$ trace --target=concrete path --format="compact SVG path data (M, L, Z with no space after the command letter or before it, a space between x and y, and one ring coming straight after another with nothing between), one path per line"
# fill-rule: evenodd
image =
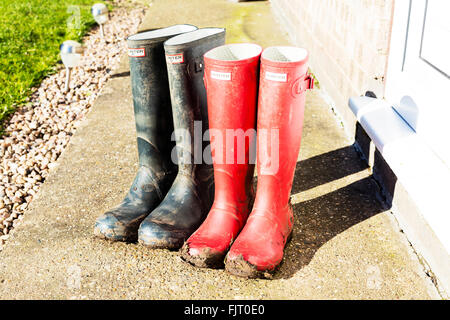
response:
M327 298L350 299L419 299L440 298L389 211L377 199L377 187L364 163L360 160L343 129L317 90L308 93L304 134L301 152L292 192L296 216L294 236L286 250L284 263L274 280L245 280L231 276L222 270L197 269L181 261L177 253L163 250L151 251L136 244L112 243L95 239L92 234L94 221L102 212L120 202L134 177L137 161L134 126L127 57L123 57L121 67L110 81L80 129L76 133L51 174L0 255L0 298L51 299L116 298L187 299L246 298L265 299L322 299ZM161 0L151 2L142 29L159 27L177 23L190 23L200 26L226 26L228 42L252 41L264 46L288 43L286 36L278 27L271 14L269 2L230 3L225 0L195 0L185 1Z

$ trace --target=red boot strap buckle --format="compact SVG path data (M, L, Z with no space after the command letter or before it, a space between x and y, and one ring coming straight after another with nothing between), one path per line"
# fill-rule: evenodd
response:
M302 81L299 82L299 86L297 88L297 94L300 94L309 89L313 89L314 87L314 79L310 74L306 74Z
M304 77L300 78L295 81L292 89L294 90L292 92L294 96L295 96L299 95L305 92L306 90L315 88L314 87L314 79L310 74L306 74Z
M306 85L306 89L313 89L314 87L314 77L311 76L311 74L306 74L305 79Z

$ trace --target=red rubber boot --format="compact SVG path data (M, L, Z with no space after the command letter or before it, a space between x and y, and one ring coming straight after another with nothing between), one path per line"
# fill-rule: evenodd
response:
M198 267L209 267L214 268L223 267L223 260L230 246L244 225L250 211L254 196L252 181L254 173L256 114L259 62L262 49L258 45L250 44L232 44L218 47L206 53L204 57L205 67L205 83L207 94L209 127L215 182L215 196L213 205L206 219L196 232L186 241L181 251L181 255L184 260ZM249 160L253 149L253 161Z
M299 152L304 117L305 91L312 87L312 80L307 73L307 64L308 54L305 49L290 47L270 47L263 51L261 58L260 88L258 102L257 135L257 168L258 176L256 196L254 206L245 226L231 248L226 258L225 265L226 270L235 275L250 278L270 278L282 260L284 247L292 231L293 225L293 212L289 200L295 168Z

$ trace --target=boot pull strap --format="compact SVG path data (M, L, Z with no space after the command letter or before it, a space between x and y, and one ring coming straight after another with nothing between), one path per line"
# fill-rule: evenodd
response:
M192 63L191 67L188 69L191 69L194 74L196 74L202 72L204 68L204 62L202 58L196 58Z
M194 66L194 71L197 73L202 72L204 67L204 63L203 60L198 60L200 61L195 61Z
M311 74L306 73L305 76L298 78L294 83L292 89L292 93L294 97L301 94L307 90L309 89L313 89L314 87L314 79L311 75Z
M192 78L197 74L202 72L204 68L204 63L202 58L198 58L200 59L196 59L190 63L189 63L187 67L189 75Z

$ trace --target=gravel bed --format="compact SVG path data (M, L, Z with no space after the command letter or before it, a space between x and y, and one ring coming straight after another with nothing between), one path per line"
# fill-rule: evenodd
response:
M126 37L136 32L144 14L143 6L131 8L120 7L121 3L126 1L117 0L113 2L120 6L110 13L110 21L104 26L105 40L101 37L99 27L94 28L84 39L83 44L85 50L79 67L73 69L69 91L65 95L63 92L66 73L63 67L56 73L44 79L38 88L34 92L25 106L19 108L4 124L4 134L0 139L0 249L1 251L11 231L21 220L25 211L45 180L51 170L56 166L56 162L61 153L65 148L76 129L85 117L113 71L118 67L121 56L126 50Z

